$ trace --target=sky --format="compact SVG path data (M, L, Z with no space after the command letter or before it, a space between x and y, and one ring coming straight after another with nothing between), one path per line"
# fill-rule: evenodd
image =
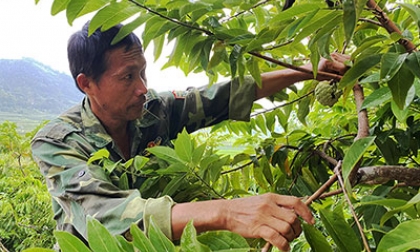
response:
M0 0L0 59L11 59L32 58L56 70L69 74L66 49L67 47L67 41L71 34L79 30L83 25L91 16L85 16L75 20L72 26L68 24L64 11L54 16L50 15L50 11L53 0L42 0L36 5L34 0ZM207 84L207 77L203 74L191 74L186 77L182 71L173 67L161 71L165 59L163 57L157 62L153 61L153 49L150 45L144 54L148 60L147 75L149 88L153 88L159 91L172 90L177 89L181 90L191 86L199 86ZM168 48L167 55L170 51L170 48Z

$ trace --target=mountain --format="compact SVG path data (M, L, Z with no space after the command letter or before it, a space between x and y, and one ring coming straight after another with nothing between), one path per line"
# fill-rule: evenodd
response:
M67 109L81 101L83 94L77 89L71 76L67 74L54 70L48 66L29 58L21 59L0 59L0 113L12 114L35 115L39 114L58 115Z

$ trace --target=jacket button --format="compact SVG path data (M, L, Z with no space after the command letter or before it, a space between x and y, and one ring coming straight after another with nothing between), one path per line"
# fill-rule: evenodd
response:
M80 170L82 171L79 171L78 176L80 177L84 176L86 172L84 170Z

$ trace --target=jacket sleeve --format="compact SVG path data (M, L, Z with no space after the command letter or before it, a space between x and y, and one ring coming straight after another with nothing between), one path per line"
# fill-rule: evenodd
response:
M186 91L167 93L161 93L160 96L162 100L163 106L169 108L167 117L167 122L169 131L170 139L175 138L177 134L185 127L189 133L199 129L216 124L227 119L245 121L249 121L251 109L256 97L255 91L256 85L253 77L245 77L244 82L240 83L238 78L209 86L205 86L201 88L191 88ZM160 107L149 107L155 113L159 113Z
M128 232L131 224L136 223L142 229L147 232L151 214L156 223L168 237L172 238L171 223L171 209L174 203L169 196L153 199L143 199L138 190L122 190L115 186L106 175L102 167L95 165L87 165L90 151L88 142L74 132L67 135L62 139L53 138L38 134L32 142L32 148L33 156L46 179L49 192L52 196L54 216L57 222L57 229L67 231L87 240L87 215L99 220L113 235L120 234L130 237Z

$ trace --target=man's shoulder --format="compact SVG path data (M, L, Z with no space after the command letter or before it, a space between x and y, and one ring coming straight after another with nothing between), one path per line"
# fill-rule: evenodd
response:
M42 129L38 131L34 138L34 139L45 138L49 138L58 140L62 140L71 133L75 132L79 132L83 129L82 125L81 112L81 105L76 105L62 114L56 118L47 123Z

